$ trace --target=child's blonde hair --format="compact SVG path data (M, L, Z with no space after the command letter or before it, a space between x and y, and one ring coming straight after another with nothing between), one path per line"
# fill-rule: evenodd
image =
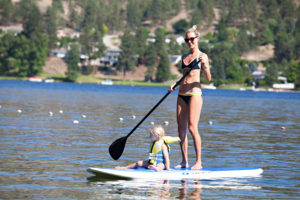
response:
M163 127L161 125L157 125L157 126L152 127L150 130L151 135L155 135L159 136L160 140L163 136L164 137L165 132Z
M190 28L186 31L185 36L186 38L187 33L192 32L194 33L196 37L200 37L200 33L197 29L197 25L193 25L192 28Z

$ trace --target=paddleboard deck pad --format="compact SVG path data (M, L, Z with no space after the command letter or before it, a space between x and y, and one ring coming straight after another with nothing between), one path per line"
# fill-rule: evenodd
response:
M118 179L166 179L170 180L193 179L199 179L203 180L207 179L207 180L223 178L232 178L255 177L259 177L264 171L260 168L234 167L226 168L204 168L200 170L192 170L188 168L178 169L174 169L170 171L164 170L158 172L151 170L142 168L132 169L123 169L101 168L91 167L86 170L90 173L98 177L108 177Z

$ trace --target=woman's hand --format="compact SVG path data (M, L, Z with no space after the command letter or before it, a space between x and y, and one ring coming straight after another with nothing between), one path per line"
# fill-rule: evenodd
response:
M169 90L167 91L172 92L176 90L176 89L177 88L173 89L176 84L177 83L173 83L169 88Z
M199 58L201 65L202 69L205 71L209 68L209 64L207 55L205 54L203 54L199 56Z

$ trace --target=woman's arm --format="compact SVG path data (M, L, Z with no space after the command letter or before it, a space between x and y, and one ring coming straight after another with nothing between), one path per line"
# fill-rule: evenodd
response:
M209 82L211 81L211 75L210 71L209 60L207 55L203 53L204 54L200 56L201 62L201 67L203 70L205 77L206 81Z

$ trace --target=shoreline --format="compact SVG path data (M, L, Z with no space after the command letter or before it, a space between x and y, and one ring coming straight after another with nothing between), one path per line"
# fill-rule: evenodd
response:
M113 84L111 85L119 85L140 86L147 86L152 87L150 86L159 87L166 87L170 86L173 82L177 82L174 80L168 81L164 83L148 82L136 80L132 80L124 79L126 80L118 79L114 79L100 78L89 76L80 75L75 83L85 83L101 85L106 85L101 82L107 80L111 80ZM214 88L217 89L230 90L251 91L258 91L279 92L299 92L299 90L288 90L268 88L263 87L257 88L254 89L249 86L246 86L242 84L228 84L226 85L222 85L218 87ZM64 81L65 77L64 75L56 75L42 74L44 75L38 76L42 80L37 82L44 82L44 80L48 77L52 78L55 82L66 82L68 81ZM0 76L0 80L10 80L29 81L28 77L22 77L4 76ZM205 84L201 84L203 85L203 89L211 90L210 85Z

